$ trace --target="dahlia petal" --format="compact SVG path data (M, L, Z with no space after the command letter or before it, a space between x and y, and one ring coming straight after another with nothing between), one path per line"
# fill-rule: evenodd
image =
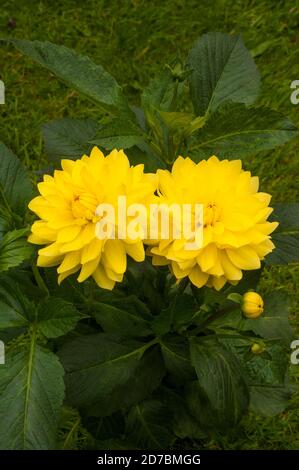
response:
M116 240L108 240L105 245L103 256L106 265L111 269L117 273L121 274L125 272L126 268L126 255L125 246L123 242L119 240L115 239Z
M94 279L98 286L104 289L112 290L115 284L115 281L109 278L106 273L103 267L104 266L99 265L92 275Z
M221 250L220 254L222 267L223 267L225 277L229 280L237 281L241 279L242 277L242 271L233 264L230 260L225 251L226 250Z
M93 240L83 248L81 258L81 263L84 264L92 260L101 255L102 250L103 246L103 240L101 240L97 238Z
M197 257L197 261L202 271L206 272L210 269L216 264L217 260L217 248L215 244L209 244L209 245L205 247Z
M166 258L165 257L154 254L152 257L152 264L155 266L165 266L169 264L169 260Z
M33 212L39 217L42 219L47 220L53 216L55 216L55 210L44 197L40 196L37 196L29 203L28 208Z
M93 161L98 163L99 161L103 161L105 157L104 156L104 155L100 149L98 147L94 146L91 151L90 156L90 161Z
M67 159L62 159L61 161L61 165L62 169L71 175L74 167L75 166L75 162L73 160Z
M105 266L104 268L109 279L110 279L117 282L122 282L124 274L123 273L121 274L117 273L110 269Z
M254 223L261 223L266 221L266 220L273 211L273 208L267 207L258 212L258 213L254 219Z
M225 285L226 281L226 280L225 276L218 277L214 276L212 278L212 284L214 288L218 291Z
M78 220L75 220L73 215L72 215L70 211L65 211L65 213L60 213L56 211L54 216L49 220L48 225L49 228L55 230L60 230L65 227L72 225L75 223L78 225L83 225L84 221L82 220L81 224Z
M62 259L62 256L49 257L47 256L39 255L37 259L37 266L40 267L53 267L59 265Z
M270 239L267 239L267 240L260 244L254 246L254 250L257 252L258 256L262 259L268 254L271 252L272 252L275 247L275 246L273 243Z
M125 249L127 254L136 261L140 262L144 261L145 257L145 255L144 246L142 241L139 241L133 244L125 244Z
M261 265L259 256L254 249L248 246L244 246L237 249L227 249L226 251L229 258L233 264L237 267L241 269L250 270L255 269L259 269Z
M80 258L81 254L80 251L76 251L68 253L64 256L64 258L57 270L58 273L61 274L72 269L80 264Z
M49 240L42 238L32 233L28 236L27 240L29 243L41 245L47 244L49 241Z
M49 242L56 241L57 236L57 232L49 227L47 223L43 221L39 220L34 222L31 228L32 233L38 237L41 238L45 239Z
M100 261L100 257L98 257L82 265L82 267L79 275L77 279L79 281L77 282L82 282L92 275L97 268Z
M67 243L72 241L78 236L81 231L81 226L77 225L71 225L61 229L58 233L57 240L57 242L62 243Z
M61 253L66 253L70 251L74 251L82 249L85 245L89 244L95 237L95 225L93 224L87 224L80 232L78 236L72 241L61 246Z
M257 193L257 192L259 188L259 178L256 176L253 177L252 176L250 182L251 190L253 193Z
M51 257L59 256L62 254L61 249L61 244L59 244L55 242L39 250L38 253L40 255Z
M260 232L266 235L268 235L270 234L278 227L279 223L277 222L264 222L266 223L258 224L256 227Z
M69 276L75 273L80 269L80 264L72 269L63 273L59 274L58 279L58 284L60 285L62 281L68 277Z
M197 287L200 288L204 285L205 285L209 278L209 275L205 273L202 272L198 266L194 266L196 267L193 267L189 275L189 278L192 283Z
M264 204L264 206L268 206L269 205L272 198L272 196L270 194L262 192L260 192L255 195L255 196L258 200Z
M171 264L172 270L174 274L177 279L181 279L189 275L192 268L188 268L184 270L180 268L180 267L177 262L173 261Z

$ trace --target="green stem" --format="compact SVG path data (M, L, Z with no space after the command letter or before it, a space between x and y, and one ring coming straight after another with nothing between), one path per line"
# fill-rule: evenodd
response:
M197 328L192 331L192 335L196 335L204 330L207 326L208 325L217 319L221 317L225 314L229 313L237 308L236 304L233 305L223 309L219 310L213 314Z
M32 271L34 275L34 277L39 288L45 293L48 298L49 296L49 291L36 265L32 264Z
M63 445L63 449L68 449L69 443L74 433L79 426L81 421L81 417L77 418L71 429L68 434L65 440Z
M23 432L24 440L27 431L29 415L29 404L31 388L33 368L33 364L36 342L37 327L35 323L32 328L30 347L28 365L28 373L26 385L25 405L24 410ZM25 446L25 441L24 444Z
M160 343L160 339L158 338L154 338L154 339L145 344L144 346L140 348L142 352L142 354L148 349L152 346L156 344Z

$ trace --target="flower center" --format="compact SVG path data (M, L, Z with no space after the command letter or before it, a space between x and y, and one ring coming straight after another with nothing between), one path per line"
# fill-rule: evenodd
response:
M203 212L204 224L204 228L208 227L209 226L213 226L219 221L220 217L220 210L215 203L209 203L204 206Z
M95 214L98 203L96 197L89 193L83 193L78 193L74 195L73 200L71 204L72 213L75 218L82 218L91 221L97 216Z

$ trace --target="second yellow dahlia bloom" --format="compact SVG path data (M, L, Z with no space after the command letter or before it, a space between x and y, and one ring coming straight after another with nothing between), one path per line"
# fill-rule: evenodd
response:
M274 231L278 224L277 222L268 222L267 219L273 210L269 206L271 195L258 191L259 183L258 177L252 177L250 172L244 171L240 160L219 160L215 155L197 164L188 158L178 157L173 166L171 172L164 170L158 170L158 185L161 203L168 204L178 203L183 204L203 204L203 243L200 249L194 250L189 250L185 248L184 240L160 240L149 250L153 258L153 264L158 265L169 264L177 279L181 279L187 276L194 285L199 287L206 285L214 287L218 290L228 281L233 284L238 282L242 277L242 270L251 270L260 268L261 261L274 247L269 235Z
M126 196L128 204L140 203L146 205L153 196L156 186L156 177L152 174L144 174L144 165L130 166L128 159L122 150L113 150L106 158L99 149L94 147L89 157L85 155L76 161L68 160L61 160L62 170L55 171L53 176L45 175L43 181L37 185L40 195L30 202L29 207L40 219L32 225L32 232L29 238L30 242L47 246L40 249L38 255L37 265L43 267L57 266L58 278L59 283L69 275L79 272L78 281L82 282L91 275L100 287L112 289L116 282L122 281L127 261L127 254L137 261L143 261L145 254L142 239L118 239L116 234L115 239L99 239L96 235L96 223L100 220L95 211L100 203L105 203L114 206L117 212L118 196Z

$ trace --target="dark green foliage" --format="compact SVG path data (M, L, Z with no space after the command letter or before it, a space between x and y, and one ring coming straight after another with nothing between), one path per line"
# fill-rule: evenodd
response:
M2 449L39 449L68 448L71 441L69 433L62 444L57 427L63 403L78 410L68 414L67 429L74 418L76 430L83 422L91 437L91 446L98 448L118 448L163 449L181 445L180 439L200 440L219 433L225 437L250 410L269 417L286 409L291 390L288 377L288 348L293 336L288 319L287 299L280 290L265 298L265 313L257 320L244 319L234 295L256 287L262 270L245 275L240 283L217 292L207 288L198 291L182 281L177 285L164 268L153 268L147 260L143 264L130 263L125 280L112 293L96 288L91 280L79 286L72 278L58 288L54 275L29 265L32 250L26 239L28 228L25 209L32 192L30 181L22 165L14 154L1 143L0 182L1 209L0 216L0 271L11 271L0 276L0 328L10 341L4 366L0 366L0 440ZM78 158L95 144L104 149L127 148L131 164L143 163L151 171L171 164L179 152L189 153L196 162L214 152L221 157L235 158L245 155L250 156L288 142L297 132L295 126L276 111L263 107L252 107L259 91L260 79L254 62L239 36L232 36L221 33L210 33L200 38L193 48L185 65L178 60L162 71L141 94L142 109L130 106L123 90L103 67L65 47L46 42L15 39L8 42L94 102L105 115L96 120L63 118L43 125L46 152L51 161L65 157ZM272 217L281 222L281 227L272 238L278 249L266 260L270 264L299 262L298 207L294 204L288 207L277 206ZM182 111L188 84L195 113ZM255 355L250 348L256 341L264 346L261 354Z

